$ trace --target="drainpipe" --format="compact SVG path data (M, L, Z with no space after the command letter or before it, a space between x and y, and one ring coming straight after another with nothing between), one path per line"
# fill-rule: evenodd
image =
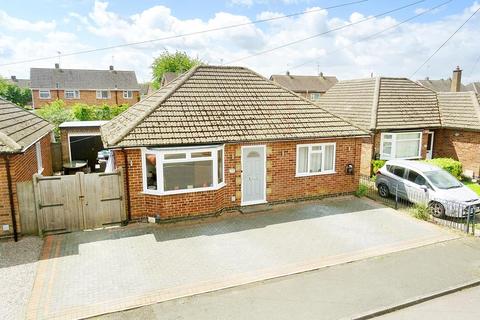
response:
M129 222L131 219L131 211L130 194L129 175L129 167L127 153L123 147L122 150L124 156L125 170L126 187L127 209L127 216Z
M13 226L14 240L16 243L18 240L18 235L16 218L15 207L13 191L12 183L11 170L10 163L10 159L8 155L4 155L7 178L7 182L9 195L9 199L11 211L11 217Z

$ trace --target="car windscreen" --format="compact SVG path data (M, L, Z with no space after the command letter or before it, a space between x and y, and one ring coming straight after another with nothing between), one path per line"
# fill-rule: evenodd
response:
M449 189L462 187L462 185L457 179L447 172L442 170L438 170L436 171L424 172L424 175L430 180L432 184L438 188L443 189Z

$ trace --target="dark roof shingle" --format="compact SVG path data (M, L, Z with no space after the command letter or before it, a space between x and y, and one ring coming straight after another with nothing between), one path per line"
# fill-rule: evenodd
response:
M272 75L269 79L288 89L295 92L316 92L323 93L330 89L332 86L338 82L337 78L334 76L311 76L289 75Z
M293 93L279 86L248 69L239 67L197 66L136 104L101 127L103 140L108 147L127 147L198 144L255 141L262 140L284 140L356 136L364 136L368 133Z

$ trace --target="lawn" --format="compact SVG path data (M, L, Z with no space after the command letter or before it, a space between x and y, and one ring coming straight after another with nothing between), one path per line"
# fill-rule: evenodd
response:
M478 183L470 182L465 182L464 184L468 187L474 191L479 195L480 195L480 185Z

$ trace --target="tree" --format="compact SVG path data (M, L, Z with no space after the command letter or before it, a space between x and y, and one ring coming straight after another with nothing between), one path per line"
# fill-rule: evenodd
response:
M0 78L0 95L6 99L20 106L24 107L31 102L31 91L27 88L21 88L14 84L9 83L5 80Z
M54 131L57 140L60 136L59 125L64 122L69 121L75 120L72 110L65 108L65 104L63 100L57 100L53 102L44 106L40 109L36 109L36 114L53 124L55 126Z
M196 58L189 57L185 52L178 51L174 53L169 53L168 51L164 51L160 56L156 58L152 64L152 69L153 79L152 83L155 89L159 89L161 80L164 73L169 72L182 73L187 71L193 67L197 65L202 63L202 61Z

